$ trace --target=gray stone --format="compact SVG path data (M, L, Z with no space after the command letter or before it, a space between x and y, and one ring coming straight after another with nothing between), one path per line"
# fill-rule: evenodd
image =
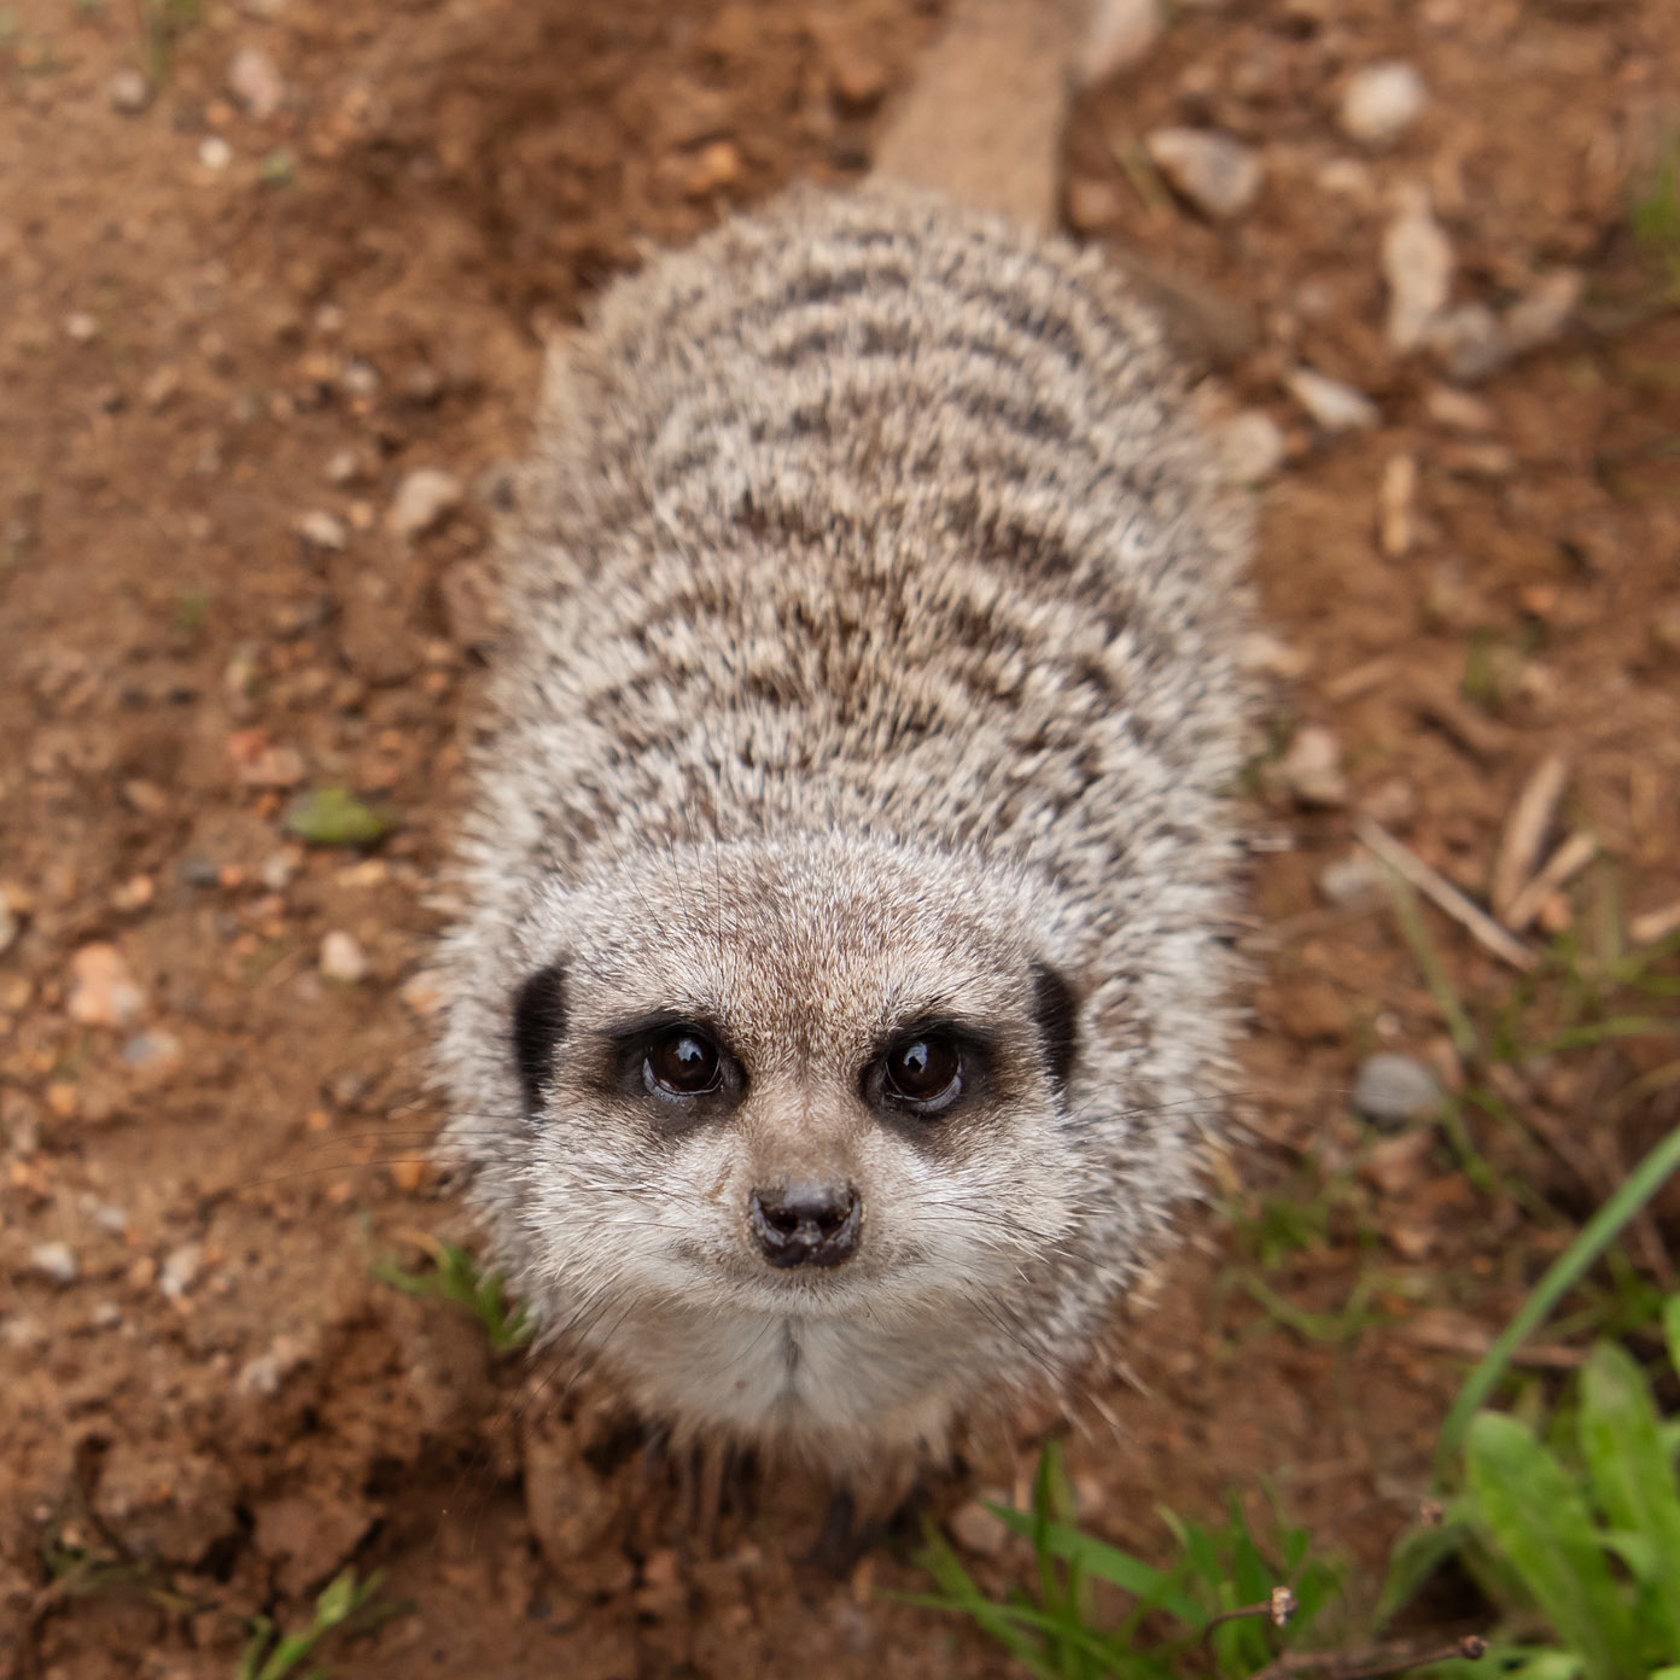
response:
M1434 1116L1445 1094L1436 1072L1416 1058L1398 1053L1380 1053L1367 1058L1358 1072L1353 1097L1354 1108L1379 1129L1396 1129L1415 1121Z
M1154 131L1144 140L1148 154L1167 181L1195 207L1214 219L1231 219L1247 211L1257 198L1263 181L1263 165L1257 153L1228 136L1211 131L1191 128L1169 128Z
M1559 335L1579 302L1585 284L1581 272L1571 268L1560 268L1538 279L1505 314L1502 325L1511 354L1523 354L1549 343Z
M1382 884L1383 868L1368 854L1361 850L1330 861L1322 868L1317 879L1318 890L1327 902L1337 908L1351 908L1370 900Z

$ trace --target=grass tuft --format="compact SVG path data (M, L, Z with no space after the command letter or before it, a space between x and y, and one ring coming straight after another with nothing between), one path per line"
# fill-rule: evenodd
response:
M323 1642L335 1634L368 1634L386 1622L409 1613L413 1607L406 1601L376 1602L383 1583L383 1572L377 1571L359 1584L354 1569L346 1569L333 1579L317 1599L315 1616L309 1628L281 1637L268 1617L252 1618L253 1635L242 1656L234 1680L290 1680ZM302 1680L327 1680L329 1670L322 1664L309 1669Z
M526 1307L511 1307L505 1296L505 1280L500 1272L484 1273L467 1250L427 1234L413 1233L414 1240L423 1246L435 1263L430 1273L411 1273L389 1259L374 1264L373 1276L407 1294L422 1299L441 1299L464 1307L483 1323L493 1351L499 1355L524 1347L534 1338L535 1326Z

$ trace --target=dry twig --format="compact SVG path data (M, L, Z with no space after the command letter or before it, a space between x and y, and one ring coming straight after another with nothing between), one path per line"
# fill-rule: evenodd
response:
M1314 1675L1326 1680L1373 1680L1414 1668L1458 1660L1479 1660L1487 1651L1487 1641L1472 1634L1437 1649L1420 1651L1414 1646L1386 1645L1350 1652L1287 1653L1256 1673L1251 1680L1289 1680L1294 1675Z
M1567 780L1568 766L1561 754L1552 754L1542 760L1524 785L1507 818L1490 881L1490 902L1494 915L1509 927L1508 911L1534 873L1547 832L1551 824Z
M1589 864L1598 853L1598 840L1591 834L1580 830L1563 843L1542 868L1520 891L1508 907L1502 919L1512 932L1520 932L1526 928L1552 895Z
M1680 931L1680 898L1667 905L1633 918L1629 925L1629 937L1636 946L1656 943Z
M1485 948L1521 972L1532 972L1538 965L1538 957L1369 816L1356 816L1353 825L1356 836L1374 855L1464 927Z

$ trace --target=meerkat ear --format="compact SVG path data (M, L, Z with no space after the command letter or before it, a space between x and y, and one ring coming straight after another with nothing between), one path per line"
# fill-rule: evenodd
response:
M1034 1016L1042 1042L1047 1070L1058 1091L1064 1090L1071 1076L1077 1049L1078 1003L1072 988L1061 972L1041 962L1034 967Z
M513 1003L512 1046L528 1117L535 1117L540 1110L544 1091L552 1083L555 1052L565 1032L563 969L557 964L538 970L520 986Z

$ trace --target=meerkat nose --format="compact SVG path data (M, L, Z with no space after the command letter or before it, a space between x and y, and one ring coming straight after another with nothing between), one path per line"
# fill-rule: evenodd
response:
M753 1191L750 1200L750 1219L756 1238L769 1264L782 1269L805 1265L827 1268L841 1264L857 1250L861 1225L861 1199L852 1185L802 1182Z

